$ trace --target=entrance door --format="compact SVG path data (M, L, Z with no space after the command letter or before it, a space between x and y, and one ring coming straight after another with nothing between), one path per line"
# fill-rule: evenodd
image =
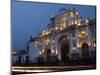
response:
M70 51L69 46L69 40L67 35L62 36L59 40L60 48L61 55L61 59L62 61L66 61L69 60L69 49Z
M87 43L83 43L82 48L82 58L84 59L88 59L89 57L89 47Z
M69 46L67 42L66 42L62 44L61 47L61 57L62 61L65 61L69 59Z
M47 49L47 61L49 62L50 61L50 57L51 53L50 49Z

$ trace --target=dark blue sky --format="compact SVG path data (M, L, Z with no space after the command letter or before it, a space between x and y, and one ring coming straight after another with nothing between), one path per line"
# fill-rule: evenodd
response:
M29 39L31 35L34 37L38 36L38 33L42 31L46 26L49 22L51 16L54 15L58 14L59 13L59 9L63 8L70 9L68 8L73 8L77 9L80 13L81 16L85 18L87 17L90 18L95 17L96 10L94 6L85 6L71 5L65 4L67 5L63 4L52 4L42 3L26 2L19 2L13 1L12 4L12 50L20 50L25 48L26 44L26 43Z

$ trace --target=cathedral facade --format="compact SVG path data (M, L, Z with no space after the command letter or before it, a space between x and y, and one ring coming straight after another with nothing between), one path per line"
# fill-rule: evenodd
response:
M50 19L50 21L46 28L40 33L38 37L33 37L35 38L30 39L29 43L30 43L29 49L32 49L33 46L31 45L35 45L34 46L38 52L39 56L40 57L42 61L53 61L57 60L61 61L74 60L82 59L95 58L96 56L96 25L95 18L90 19L81 17L80 13L76 10L75 9L69 10L68 11L64 9L59 11L61 12L58 15L54 16L53 15Z

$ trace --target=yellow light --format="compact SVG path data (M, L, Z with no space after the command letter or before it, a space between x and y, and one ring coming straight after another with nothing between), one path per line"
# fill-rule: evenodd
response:
M62 30L66 28L66 22L63 20L61 20L60 25L60 30Z
M73 17L74 16L73 12L70 12L70 16Z
M95 48L96 46L95 42L94 44L93 44Z
M77 24L77 21L75 21L75 24Z
M42 53L44 53L44 49L43 48Z
M55 41L56 40L51 41L54 43Z
M36 40L35 44L37 45L38 43Z
M82 34L85 34L87 32L83 31L82 30Z
M93 41L93 46L96 47L96 40Z
M81 31L80 35L82 36L80 37L86 39L87 35L88 35L85 31Z
M50 32L51 31L46 31L45 33L47 36Z
M60 61L61 59L60 53L58 57L59 59Z
M52 53L54 53L54 49L52 49Z
M37 40L35 43L35 46L36 48L39 42Z
M77 47L80 48L80 45L78 43Z
M56 50L56 54L58 54L57 48Z
M52 45L52 53L54 53L54 50Z
M67 27L66 26L64 22L63 24L63 28Z
M88 42L89 47L91 44L91 42Z
M81 19L78 19L77 21L77 25L80 26L81 24Z
M45 31L43 31L42 34L43 37L45 35Z
M78 36L81 37L81 35Z
M69 37L66 38L69 39Z
M82 24L79 23L76 25L80 26Z
M48 42L51 40L47 39L47 43Z
M46 41L45 39L45 44L48 45L50 41L48 38Z
M60 30L63 30L61 27Z

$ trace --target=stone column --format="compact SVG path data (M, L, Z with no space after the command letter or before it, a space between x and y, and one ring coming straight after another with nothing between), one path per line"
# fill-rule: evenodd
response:
M59 41L59 36L60 36L62 35L58 34L56 40L56 48L58 52L58 56L57 54L59 61L61 60L61 56L60 45L58 41Z
M70 52L70 60L71 60L72 48L73 47L72 40L72 34L69 33L69 40L70 38L69 42Z
M90 44L89 49L89 57L91 57L91 48L92 50L91 46L92 40L91 32L89 27L88 25L87 35L88 33L88 38L87 39Z
M76 47L77 51L80 55L79 59L80 57L81 59L81 53L79 40L79 30L76 30ZM78 46L79 46L79 47L78 48Z

